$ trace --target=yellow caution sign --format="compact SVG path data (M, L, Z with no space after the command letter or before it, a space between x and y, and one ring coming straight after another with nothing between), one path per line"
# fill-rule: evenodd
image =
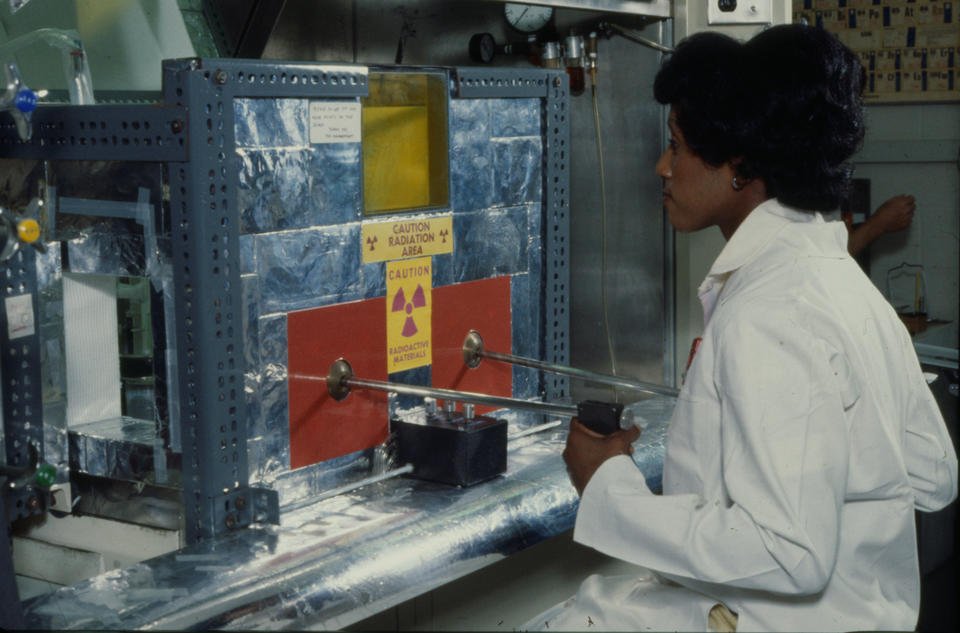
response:
M363 252L363 263L386 261L414 257L449 253L453 253L453 216L432 217L434 218L396 220L385 222L367 223L362 226Z
M387 372L392 373L432 364L432 343L431 322L432 300L432 261L429 256L417 259L387 262L386 269Z

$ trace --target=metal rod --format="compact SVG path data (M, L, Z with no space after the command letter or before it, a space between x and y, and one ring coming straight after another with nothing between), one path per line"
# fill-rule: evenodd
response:
M678 395L679 390L672 387L637 380L629 378L608 375L523 357L486 350L483 346L482 338L478 332L471 330L468 334L463 345L463 356L466 365L471 368L478 366L481 358L487 358L513 364L577 378L592 382L606 384L621 388L661 395L674 396Z
M405 465L388 471L378 475L374 475L363 479L319 494L300 501L290 503L282 508L283 512L299 509L326 499L364 487L371 484L383 481L405 474L412 472L414 468L410 463Z
M566 417L575 417L579 409L574 405L547 403L469 392L358 378L353 376L352 368L346 360L340 359L333 364L326 380L328 392L333 398L339 401L349 395L350 388L362 388L415 396L428 397L452 401L456 401L516 410L528 410L546 414L558 415Z
M356 378L351 378L345 382L349 387L371 389L416 396L431 397L452 401L463 402L509 409L529 410L542 413L572 417L576 416L578 411L576 405L568 405L539 402L470 392L386 382Z
M615 32L625 38L663 53L669 54L674 52L674 49L641 36L632 31L618 25L610 23L608 26Z

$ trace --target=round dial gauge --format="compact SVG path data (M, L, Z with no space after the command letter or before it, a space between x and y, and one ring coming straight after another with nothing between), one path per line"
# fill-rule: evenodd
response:
M546 26L553 16L554 10L552 7L539 6L517 3L506 3L504 9L506 19L509 24L521 32L530 33L536 32Z

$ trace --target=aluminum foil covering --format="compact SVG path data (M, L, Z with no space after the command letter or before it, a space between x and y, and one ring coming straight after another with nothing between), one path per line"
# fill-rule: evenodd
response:
M542 186L542 161L541 140L539 136L507 139L493 139L495 186L495 203L499 206L508 206L540 201Z
M309 106L306 100L245 99L235 102L241 219L240 254L244 300L245 387L248 428L248 461L251 480L278 489L282 505L294 504L375 472L379 447L290 472L287 394L285 312L385 295L385 263L362 263L360 229L362 195L360 147L357 143L309 145L307 123ZM512 305L515 352L540 358L542 301L541 106L540 99L451 99L449 120L450 160L455 252L433 256L433 287L503 275L513 275ZM519 368L514 373L514 395L531 399L541 394L537 372ZM392 396L391 415L423 408L417 398ZM390 378L413 384L431 384L430 368L423 368ZM405 219L431 218L451 211L446 209L404 215Z
M298 146L303 147L307 146L309 141L309 112L308 99L234 98L235 142L238 148L266 148Z
M281 511L309 504L325 493L349 482L359 481L373 474L374 469L379 467L379 474L385 471L385 451L381 446L348 454L320 463L290 471L288 462L286 470L275 468L259 480L278 491Z
M491 137L532 137L541 138L542 131L541 101L537 98L512 98L487 100L491 105L491 112L495 112L496 116L491 119Z
M158 466L155 453L158 441L155 424L152 420L137 419L124 416L79 425L69 430L70 454L70 469L103 477L156 483ZM166 450L162 467L179 469L180 457Z
M236 630L339 629L442 585L573 527L578 499L560 457L566 433L562 426L510 442L506 474L474 487L462 489L402 478L388 480L328 499L282 512L280 526L255 527L210 540L124 569L115 570L25 602L26 625L32 629L231 629ZM628 407L645 423L633 457L653 486L660 478L668 419L674 399L659 397Z
M542 184L541 103L539 99L452 99L450 103L450 136L451 206L456 211L468 211L540 201Z
M65 481L67 477L68 447L66 413L66 363L63 325L63 273L59 243L47 242L45 253L37 253L35 258L37 273L38 301L38 332L40 344L44 439L43 460L58 466L58 481Z
M494 153L490 138L490 100L478 99L452 99L449 106L450 144L449 148L451 188L451 205L454 211L467 211L485 209L494 206Z
M363 295L364 299L385 296L386 294L386 262L364 263L361 268L361 275L363 282L364 290ZM434 281L437 272L436 256L434 262ZM436 287L435 280L433 286Z
M67 241L67 252L68 272L75 273L99 274L131 277L145 277L144 241L142 235L117 229L121 227L114 226L110 229L100 228L86 230L81 236Z
M539 274L532 270L528 274L514 275L511 279L511 307L512 317L511 340L512 354L537 359L543 358L541 323L543 319L541 301L533 301L542 295L541 279ZM512 367L512 386L514 398L531 398L542 396L540 385L540 371L516 365ZM535 239L531 238L531 250L535 249L539 252L539 238ZM538 268L541 266L540 259L531 254L530 259Z
M456 283L524 272L528 271L528 220L526 207L511 208L459 213L454 220L455 249L453 264L453 278Z
M249 234L239 235L239 254L241 274L255 274L257 270L256 266L255 247L255 237Z
M261 314L291 311L362 299L364 286L361 278L361 231L359 222L330 227L262 234L255 236L255 254L260 282Z
M238 151L239 170L238 202L240 210L240 232L253 233L293 228L312 225L307 220L313 209L310 193L310 175L311 153L309 149Z
M361 155L359 142L317 145L305 148L238 150L239 168L238 199L242 232L253 233L336 224L359 220L361 215Z

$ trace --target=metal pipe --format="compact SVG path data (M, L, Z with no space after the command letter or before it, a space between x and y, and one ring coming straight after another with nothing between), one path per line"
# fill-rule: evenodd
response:
M670 54L674 52L673 48L664 45L643 37L632 31L618 25L610 23L609 28L623 37L634 42L648 47L663 53Z
M575 417L579 411L576 405L570 405L539 402L477 393L358 378L354 377L352 368L346 360L340 359L333 364L326 381L328 392L335 400L340 401L348 396L351 388L362 388L423 397L455 401L515 410L525 410L567 417Z
M486 350L483 345L482 337L475 330L471 330L465 339L462 350L465 364L472 369L478 366L482 358L487 358L513 364L577 378L592 382L611 385L616 387L660 395L674 396L678 395L679 390L672 387L637 380L629 378L608 375L523 357Z

